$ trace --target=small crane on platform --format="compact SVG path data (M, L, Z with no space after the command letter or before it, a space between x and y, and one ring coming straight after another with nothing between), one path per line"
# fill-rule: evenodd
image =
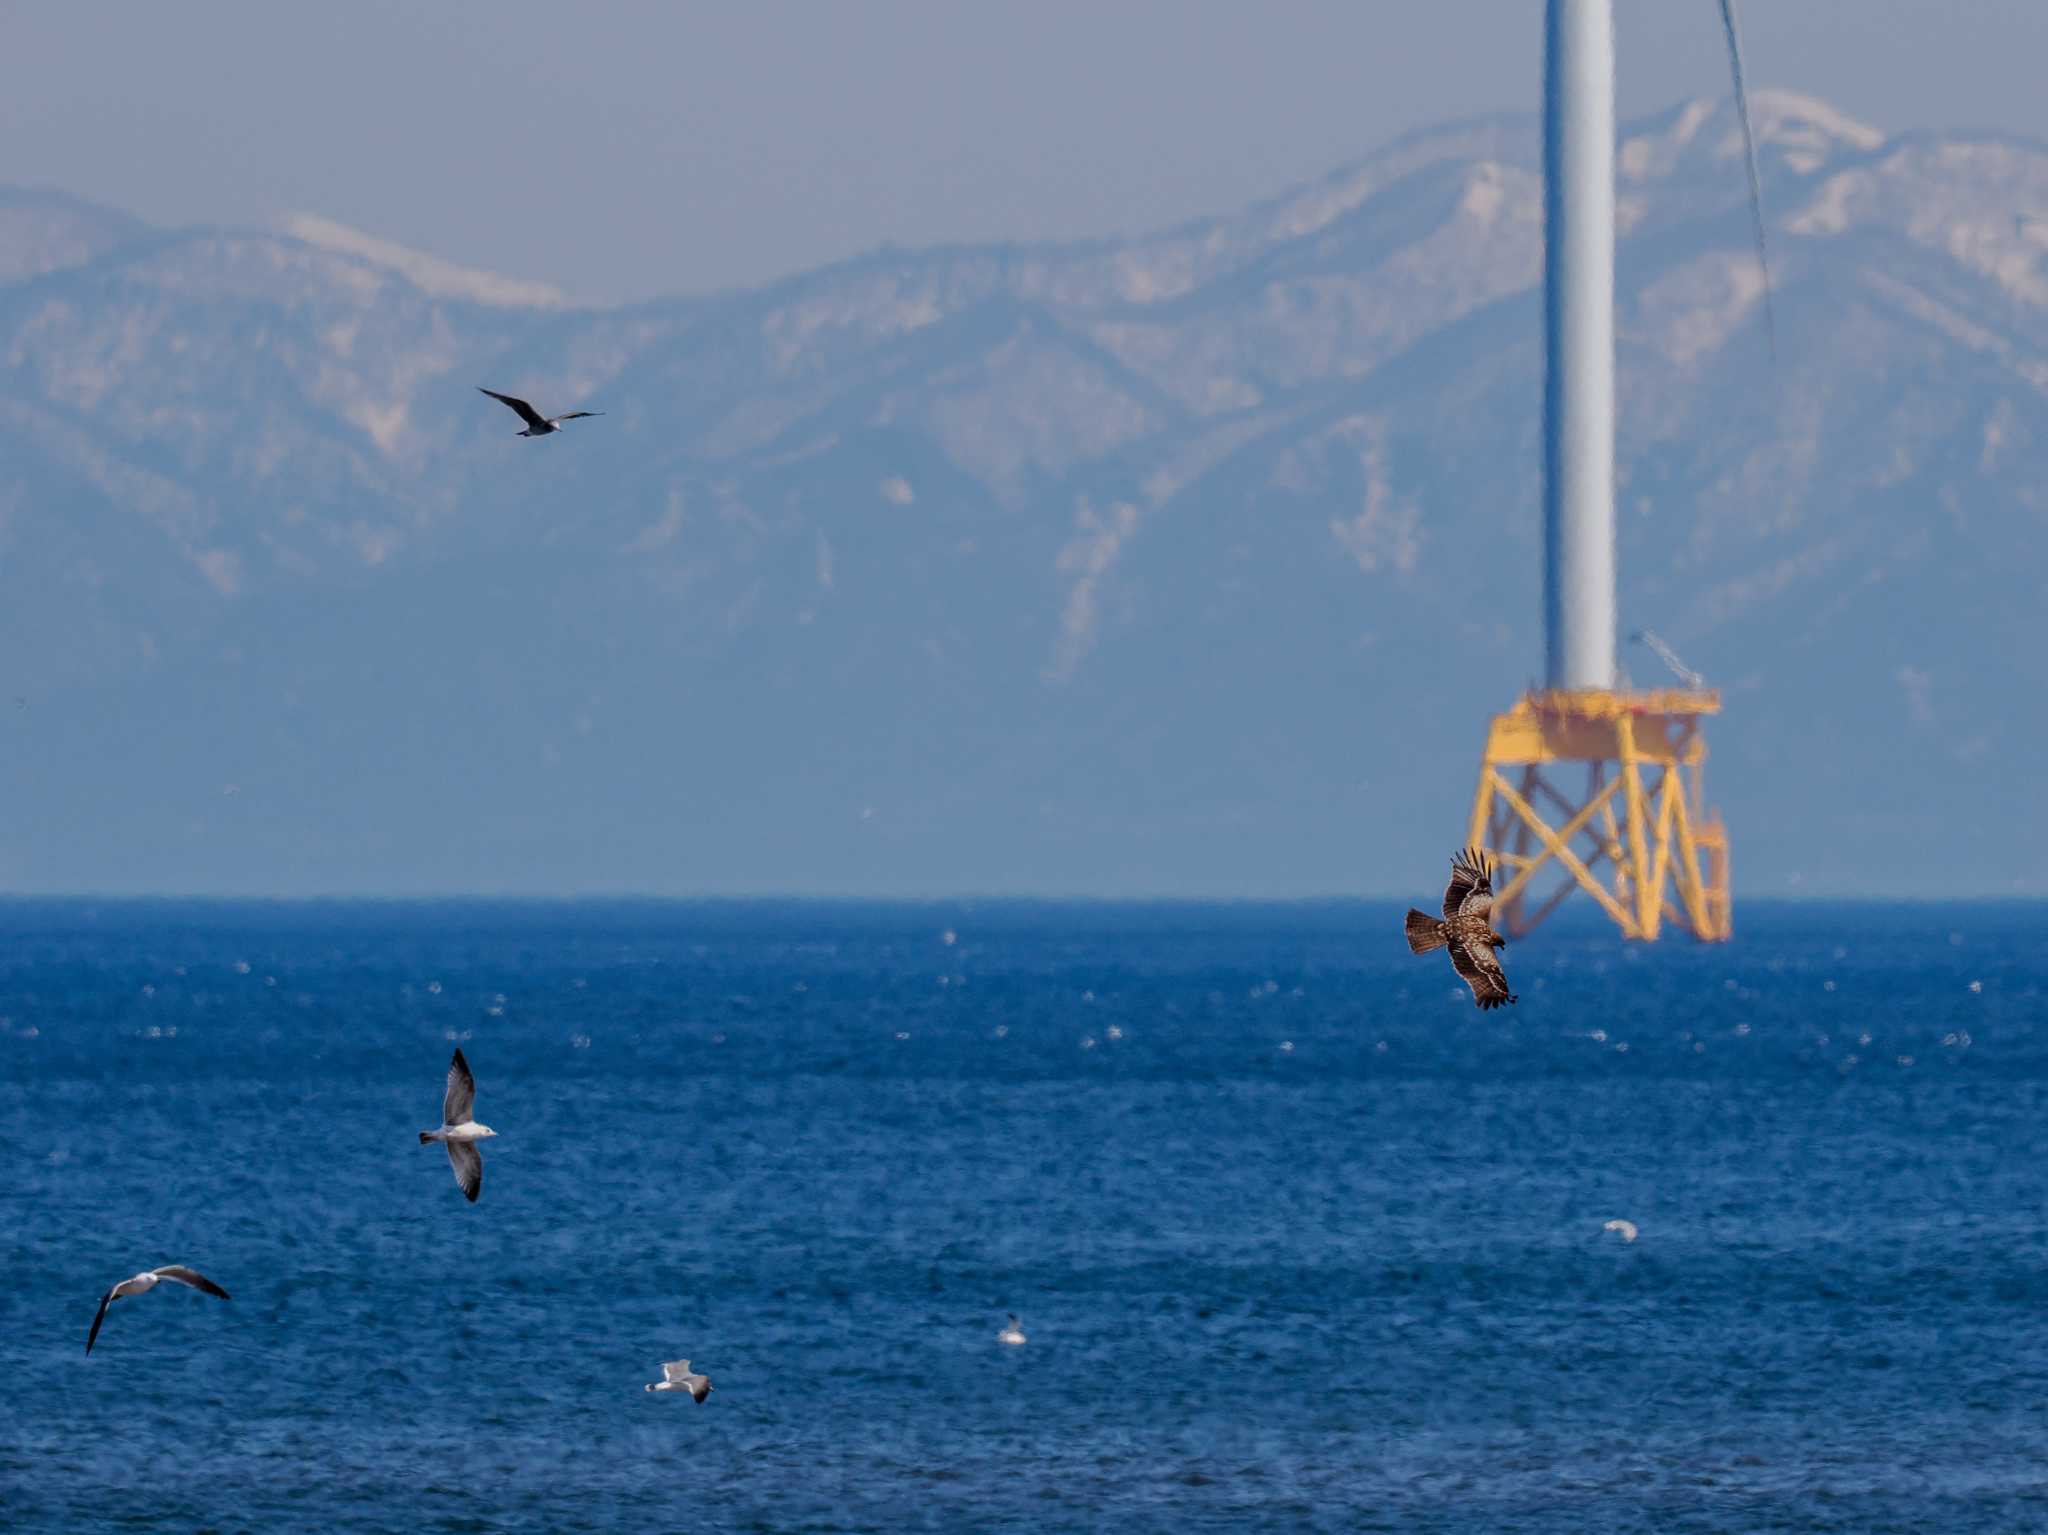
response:
M1653 631L1642 629L1632 635L1633 640L1647 645L1688 689L1701 692L1707 686L1703 675L1686 666L1666 642Z

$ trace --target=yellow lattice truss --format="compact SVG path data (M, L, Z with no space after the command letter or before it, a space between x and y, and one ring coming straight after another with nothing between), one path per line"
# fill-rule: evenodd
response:
M1703 809L1704 716L1720 712L1718 691L1673 689L1652 691L1588 690L1533 692L1492 721L1471 817L1469 842L1492 851L1507 877L1495 892L1496 926L1517 938L1542 922L1576 888L1595 898L1627 938L1655 940L1668 918L1702 940L1725 941L1732 932L1728 839L1718 816ZM1584 764L1587 786L1577 802L1554 781L1566 764ZM1538 904L1532 887L1547 871L1563 878Z

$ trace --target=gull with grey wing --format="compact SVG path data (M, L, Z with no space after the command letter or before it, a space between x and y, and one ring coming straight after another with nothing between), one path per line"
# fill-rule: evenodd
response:
M89 1333L85 1351L90 1355L109 1308L114 1301L146 1294L162 1282L169 1281L189 1287L224 1300L230 1299L228 1292L212 1281L189 1267L173 1264L137 1274L114 1285L102 1296Z
M684 1391L690 1394L695 1402L701 1404L714 1388L707 1375L691 1372L689 1360L663 1363L664 1381L645 1385L644 1390L648 1392Z
M482 1180L481 1152L476 1142L497 1135L493 1129L474 1120L475 1081L462 1051L458 1047L454 1052L447 1078L442 1125L436 1130L419 1132L420 1145L439 1140L445 1144L456 1180L471 1203L478 1199Z

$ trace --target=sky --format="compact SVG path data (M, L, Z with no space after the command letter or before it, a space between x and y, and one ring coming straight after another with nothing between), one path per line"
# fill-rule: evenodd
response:
M466 5L370 0L323 6L216 0L142 6L82 0L62 5L0 4L0 183L62 188L170 224L258 224L309 211L453 260L554 283L581 299L605 302L754 284L882 246L1116 236L1236 208L1341 165L1408 130L1480 113L1535 110L1540 91L1540 0L1245 5L1234 0L1042 0L999 7L879 0L853 5L598 3L516 0ZM2048 7L2037 0L1751 0L1740 8L1752 81L1811 92L1886 130L1982 128L2048 141ZM1715 0L1616 0L1622 115L1728 89Z

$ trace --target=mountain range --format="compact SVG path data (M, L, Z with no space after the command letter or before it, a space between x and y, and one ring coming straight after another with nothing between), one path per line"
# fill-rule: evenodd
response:
M1508 117L1422 131L1258 206L1127 241L883 251L754 289L605 308L300 213L266 229L161 228L51 190L0 190L0 665L6 673L0 885L23 892L223 893L1428 894L1462 836L1485 725L1541 673L1542 184L1539 125ZM1730 828L1738 894L2041 895L2048 817L2034 788L2048 680L2048 149L1986 136L1881 132L1804 95L1759 90L1753 99L1772 262L1775 350L1749 229L1739 127L1726 103L1696 100L1623 127L1618 158L1619 511L1623 663L1638 685L1669 680L1633 631L1652 629L1724 694L1707 782ZM532 442L478 385L604 416Z

